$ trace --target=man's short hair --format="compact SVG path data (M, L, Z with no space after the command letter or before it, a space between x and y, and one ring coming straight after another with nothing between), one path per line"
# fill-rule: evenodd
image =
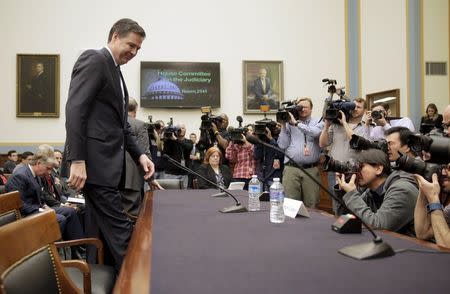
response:
M387 112L390 108L389 104L385 102L381 102L383 103L379 103L373 104L371 108L373 109L374 107L378 106L382 106L385 111Z
M22 153L21 156L22 159L26 159L28 156L32 156L34 155L33 153L29 151L26 151Z
M367 107L367 102L364 98L358 97L359 98L355 98L354 101L359 103L363 103L363 108L366 109Z
M133 112L137 111L138 105L137 101L133 98L129 98L128 111L129 112Z
M15 150L9 150L7 154L9 158L13 153L17 153L17 151Z
M63 154L63 152L61 150L57 149L56 150L55 148L54 153L59 152L57 153Z
M385 135L386 137L394 133L399 133L400 142L402 146L407 144L408 142L408 138L409 136L415 134L409 130L409 129L405 127L397 126L398 127L393 127L385 131Z
M147 37L146 36L144 29L135 21L128 18L124 18L119 20L111 27L108 38L108 44L112 39L112 37L115 32L119 35L120 39L126 36L130 33L134 33L139 35L143 38Z
M310 104L312 110L313 107L313 103L311 98L306 97L302 97L297 99L297 104L303 101L308 101Z
M382 176L388 176L391 172L391 168L389 158L387 154L381 150L377 149L366 149L368 150L363 150L357 154L357 161L361 163L364 163L372 165L379 165L383 166L383 171L381 175Z

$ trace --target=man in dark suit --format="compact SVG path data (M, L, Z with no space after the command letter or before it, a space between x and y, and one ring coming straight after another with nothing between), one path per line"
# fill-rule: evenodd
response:
M125 186L122 192L122 201L125 211L131 218L136 219L138 215L143 196L144 188L144 175L143 171L136 163L128 152L126 152L126 167ZM151 158L149 146L148 126L145 122L138 119L136 117L138 105L135 99L131 98L130 97L128 107L128 122L131 128L131 132L136 136L138 146L142 149L147 156ZM148 184L157 189L161 188L157 182L154 180Z
M100 50L88 50L82 53L75 64L73 69L66 109L66 130L67 134L65 150L70 167L69 185L77 190L84 188L84 193L86 200L86 208L93 217L111 253L117 274L124 258L132 230L132 224L124 211L119 190L124 186L125 151L128 151L132 158L140 163L145 172L144 178L148 178L154 173L154 167L152 162L136 143L136 139L130 131L130 126L127 120L128 94L126 85L120 70L120 65L125 64L137 54L145 37L145 31L134 21L130 19L121 19L114 24L109 33L107 47Z
M6 192L18 190L24 205L21 210L21 215L26 216L37 213L38 213L44 209L50 209L50 205L46 203L43 197L39 177L43 176L49 172L53 167L53 162L51 158L44 154L38 152L34 155L29 164L20 167L8 180L6 187ZM57 220L60 226L62 237L67 240L79 239L84 237L82 230L81 225L74 209L70 207L57 206L51 208L56 211Z
M267 75L267 71L264 67L259 70L259 75L257 79L255 79L254 84L254 88L255 98L253 102L249 107L251 109L258 109L262 105L269 105L271 109L278 109L277 103L274 98L272 92L271 81Z

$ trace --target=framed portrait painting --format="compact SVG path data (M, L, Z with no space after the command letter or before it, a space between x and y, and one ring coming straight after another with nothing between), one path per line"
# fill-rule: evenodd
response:
M59 68L60 64L59 55L27 54L17 54L17 90L16 117L59 117Z
M283 98L283 61L243 61L243 96L244 114L261 113L262 110L271 113L276 113Z

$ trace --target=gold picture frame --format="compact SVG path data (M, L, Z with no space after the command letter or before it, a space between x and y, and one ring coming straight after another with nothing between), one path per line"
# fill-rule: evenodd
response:
M243 60L243 100L244 114L261 113L260 109L262 105L269 105L270 109L267 113L276 113L280 104L284 97L283 88L283 61L255 61Z
M60 56L53 54L17 54L17 90L16 113L16 117L59 117L60 95L59 91L60 83L59 79L60 61Z

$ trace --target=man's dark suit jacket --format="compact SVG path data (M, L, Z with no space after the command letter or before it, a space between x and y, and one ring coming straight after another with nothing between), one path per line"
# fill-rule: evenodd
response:
M144 174L143 170L136 163L132 158L128 151L126 154L126 168L125 185L125 189L128 189L136 191L140 191L143 186L144 182L143 178ZM150 159L151 157L149 146L149 139L148 134L147 127L146 123L142 121L129 116L128 118L128 122L130 125L130 129L132 133L136 135L136 142L139 146Z
M87 50L79 57L73 69L68 100L66 106L66 153L68 161L85 160L87 172L87 184L117 188L124 182L125 149L129 152L136 161L143 152L137 145L134 137L130 131L130 127L127 121L128 96L126 87L124 82L125 102L122 93L120 75L112 57L106 48L99 50Z
M265 95L269 96L270 98L272 91L270 79L266 77L265 79L266 87L265 92L263 89L262 82L260 78L257 78L254 82L254 86L255 98L261 98Z
M32 173L28 165L24 165L18 169L15 173L10 176L6 185L6 191L8 192L18 190L20 194L21 198L23 202L23 206L21 212L23 216L26 216L35 213L39 212L39 208L41 207L41 188L36 178L34 178Z
M203 164L198 168L198 173L213 182L216 183L216 175L214 171L210 165L208 164ZM231 182L232 176L230 169L225 165L220 165L219 169L222 174L224 180L224 184L225 188L227 188ZM215 189L217 188L199 177L198 178L198 188L201 189Z

